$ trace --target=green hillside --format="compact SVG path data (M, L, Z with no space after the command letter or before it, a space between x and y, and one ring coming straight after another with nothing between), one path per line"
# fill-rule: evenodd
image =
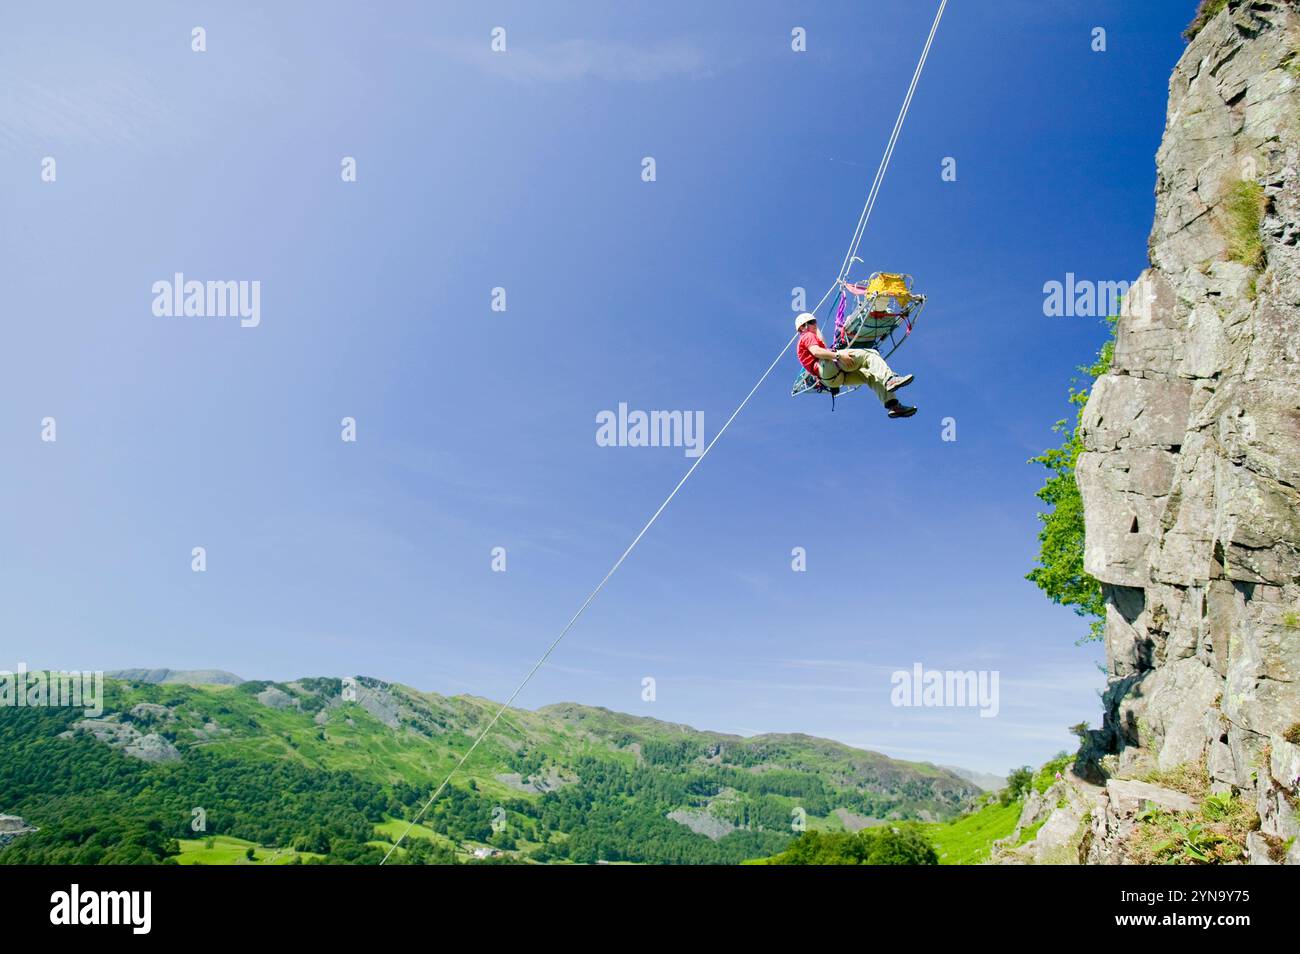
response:
M1002 791L998 796L986 795L960 816L942 822L926 823L907 822L900 825L865 829L856 833L819 831L810 826L808 835L794 841L777 856L745 862L751 864L909 864L976 865L990 860L996 842L1014 833L1025 806L1025 789L1021 787ZM1063 768L1068 759L1058 759L1025 776L1025 783L1041 794L1050 786L1055 769ZM1017 844L1033 838L1042 822L1022 830Z
M0 863L375 863L381 859L496 711L496 703L469 696L447 697L360 677L348 685L337 679L207 685L107 680L104 715L95 720L72 708L5 708L0 717L0 813L20 816L37 830L0 845ZM776 855L790 843L796 817L809 829L829 832L891 821L955 819L978 795L977 787L944 768L899 761L807 735L732 736L565 702L535 711L509 709L393 856L391 862L511 861L544 862L730 863Z
M1024 803L1019 799L1003 804L996 799L958 819L949 822L923 826L923 832L935 847L939 864L950 865L977 864L984 862L990 857L994 841L1006 837L1014 831Z

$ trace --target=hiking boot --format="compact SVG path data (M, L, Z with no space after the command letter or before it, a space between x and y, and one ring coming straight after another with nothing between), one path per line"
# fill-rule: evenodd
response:
M886 383L885 388L887 392L893 392L909 384L913 381L914 375L909 374L905 375L896 375L890 378Z
M889 402L885 405L889 418L903 418L913 416L917 411L917 407L902 405L897 399Z

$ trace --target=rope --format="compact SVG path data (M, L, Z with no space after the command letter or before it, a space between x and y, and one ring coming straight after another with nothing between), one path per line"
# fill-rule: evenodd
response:
M553 652L646 534L682 487L686 483L796 340L797 334L789 339L779 353L696 460L635 537L505 702L500 706L491 720L444 779L384 856L381 865L385 863L420 820L511 704ZM863 235L914 93L947 2L941 0L940 5L871 189L838 277L812 311L817 312L843 280Z
M895 124L888 144L861 216L848 252L841 267L840 280L844 278L852 259L856 254L868 222L907 114L946 6L947 0L941 0L940 4Z
M829 297L831 293L844 279L857 252L871 215L904 122L946 6L947 0L941 0L940 4L893 129L856 227L836 280L811 312L816 313Z
M506 701L502 705L465 754L437 788L402 834L384 856L381 865L385 863L401 842L418 823L454 775L465 763L486 735L555 649L659 517L677 493L692 475L783 357L797 338L797 333L789 339L773 361L699 456L576 612Z

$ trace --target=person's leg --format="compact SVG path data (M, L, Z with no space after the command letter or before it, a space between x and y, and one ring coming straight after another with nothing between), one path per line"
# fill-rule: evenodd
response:
M861 370L844 371L842 386L867 386L873 391L883 404L894 399L892 394L885 391L883 383L865 371Z
M863 370L884 380L895 376L895 372L891 369L883 357L875 349L853 349L842 353L845 357L841 359L841 365L847 370Z
M887 382L895 376L883 357L876 351L869 349L854 349L841 354L840 365L845 370L845 384L863 384L871 388L883 405L895 399L885 388Z
M818 361L819 371L819 379L823 386L830 388L839 388L845 385L847 376L843 370L832 361L825 359Z
M841 358L841 366L856 366L856 370L844 372L844 382L848 384L863 384L871 388L892 417L910 417L916 413L916 408L901 404L894 393L888 390L887 385L897 377L882 356L872 349L854 349ZM896 387L904 385L911 379L910 375L894 383Z

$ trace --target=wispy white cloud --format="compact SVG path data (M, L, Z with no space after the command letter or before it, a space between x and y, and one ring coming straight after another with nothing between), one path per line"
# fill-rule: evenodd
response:
M792 659L788 658L772 660L782 667L787 668L829 671L839 673L859 673L863 672L880 673L891 673L898 667L866 663L860 660L826 659Z
M169 118L157 88L131 63L94 48L51 50L38 45L6 44L0 48L0 146L13 149L54 145L117 145L137 143L157 134Z
M623 82L652 82L678 77L698 78L710 75L720 67L718 61L693 40L681 38L650 44L635 44L617 40L569 39L528 46L509 42L505 51L493 52L486 42L433 43L435 50L468 66L518 81L533 82L569 82L587 79Z
M574 642L570 640L567 645L569 649L617 658L640 661L678 663L682 661L679 657L648 652L639 652L616 649L591 643Z

